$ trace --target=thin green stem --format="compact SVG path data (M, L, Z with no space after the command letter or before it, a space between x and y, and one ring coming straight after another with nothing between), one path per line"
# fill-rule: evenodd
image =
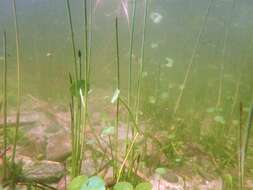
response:
M227 23L224 23L225 28L223 44L222 53L222 61L220 67L220 77L219 84L218 95L216 107L220 107L221 106L222 96L223 89L224 75L225 65L226 59L227 45L229 34L231 27L230 27L233 16L234 11L235 7L235 0L234 0L232 6L232 10L231 12L228 20Z
M16 154L16 147L18 138L18 134L20 122L20 107L21 89L21 79L20 64L21 66L20 59L20 40L18 22L16 10L16 0L12 0L12 5L14 20L15 27L16 43L16 55L17 73L17 83L18 87L17 94L17 99L16 116L16 124L14 136L14 141L12 159L12 164L14 165L15 158Z
M133 149L133 147L139 135L139 133L137 132L133 139L133 140L130 146L124 159L122 163L118 173L116 182L118 183L120 179L122 171L131 152Z
M115 154L114 173L115 177L117 177L118 165L117 161L119 157L118 146L118 140L119 116L119 98L117 98L116 107L116 112L115 129L116 127L114 139L115 150ZM116 86L119 91L120 89L120 68L119 51L119 38L118 23L118 19L116 16L115 23L115 30L116 34L115 38L116 42Z
M131 103L132 87L132 65L133 55L132 57L133 51L133 43L134 39L135 23L136 5L137 0L134 0L132 11L131 26L130 42L129 47L129 61L128 78L128 107L131 107ZM128 145L129 132L130 126L130 121L129 114L128 112L127 135L127 139L126 148ZM132 133L133 135L133 130Z
M12 8L14 20L15 29L16 43L16 55L17 73L17 84L18 88L17 93L17 97L16 116L16 123L14 135L14 140L12 156L11 161L11 168L12 166L15 171L15 165L16 149L17 145L19 128L20 124L20 108L21 90L21 81L20 62L20 40L18 23L16 7L16 0L12 0ZM12 180L12 188L15 189L16 185L16 176L14 176Z
M176 101L176 103L174 109L174 114L176 114L178 109L179 109L186 84L188 80L190 73L192 67L195 62L196 57L197 53L198 50L200 45L200 41L203 35L207 22L210 12L212 4L213 4L214 0L209 0L209 3L203 19L203 23L197 36L195 46L194 46L192 54L188 65L187 68L183 82L181 86L182 86L182 89L180 89L180 92L178 97Z
M88 69L88 73L89 79L91 75L90 76L91 72L92 56L92 48L93 42L92 44L93 40L93 19L94 15L93 11L94 13L93 9L94 5L94 0L91 0L90 3L90 12L89 27L90 34L89 41L89 49L88 58L89 62Z
M138 125L139 122L140 108L140 102L141 92L142 82L143 66L145 55L145 44L146 40L147 24L147 19L149 4L149 0L145 0L145 8L144 19L143 32L142 36L141 53L141 59L139 71L138 77L137 90L137 98L135 106L135 119Z
M70 5L69 0L66 0L66 5L68 16L70 28L71 36L72 46L74 61L74 67L75 77L76 81L78 77L77 59L76 50L75 40L74 36L75 37L73 26L72 17Z
M4 61L3 78L4 83L3 90L4 95L3 96L3 107L4 127L4 142L3 165L3 178L6 179L7 169L7 165L6 167L7 161L6 153L7 147L7 49L6 36L6 32L4 32L3 37L3 41L4 57Z

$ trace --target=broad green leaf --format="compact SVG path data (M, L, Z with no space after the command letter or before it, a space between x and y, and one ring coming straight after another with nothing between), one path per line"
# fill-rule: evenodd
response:
M155 171L155 173L156 173L162 176L163 174L164 176L167 172L167 168L159 167L161 168L157 168Z
M118 89L116 89L112 98L111 101L112 104L115 103L119 96L120 92L120 90Z
M94 176L90 178L86 181L86 183L81 186L80 190L105 190L105 184L102 178L98 176Z
M146 182L141 182L143 183L139 183L136 187L135 190L152 190L152 185L150 183Z
M120 182L116 184L113 188L113 190L133 190L133 187L130 183L126 182Z
M77 80L79 81L74 81L71 86L70 89L71 95L76 97L79 96L80 96L80 88L82 91L84 95L85 87L85 80ZM88 83L88 87L87 92L89 89L89 85Z
M78 176L74 178L71 182L69 186L69 190L80 190L83 184L85 184L87 182L88 178L87 176L81 175L83 176Z

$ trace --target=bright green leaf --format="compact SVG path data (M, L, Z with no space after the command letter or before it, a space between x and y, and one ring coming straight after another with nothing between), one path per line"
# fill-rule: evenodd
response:
M88 178L87 176L81 175L83 176L78 176L74 178L71 182L69 186L69 190L80 190L83 184L85 184L87 182Z
M161 176L166 174L167 172L167 168L159 167L161 168L158 168L154 171L158 174L161 175Z
M126 182L120 182L116 184L113 188L113 190L133 190L133 187L130 183Z
M80 190L105 190L105 184L103 180L103 179L98 176L94 176L90 178L86 181L86 183L81 186Z
M144 183L140 183L136 186L135 190L152 190L152 185L151 184L147 182L142 182Z

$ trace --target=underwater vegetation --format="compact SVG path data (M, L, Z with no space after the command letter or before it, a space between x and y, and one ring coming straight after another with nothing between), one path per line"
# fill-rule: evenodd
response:
M245 39L246 48L239 51L237 46L244 44L235 33L241 25L235 22L244 4L234 0L226 1L205 0L205 2L196 0L196 6L186 1L171 0L167 2L147 0L119 0L108 3L104 0L82 0L78 1L64 0L63 7L57 7L59 2L55 2L55 9L64 13L64 30L60 29L61 34L57 33L57 27L53 28L52 39L61 38L62 52L48 48L55 42L50 42L45 49L29 50L38 62L27 54L27 43L23 26L25 18L18 10L22 3L16 5L16 0L11 0L11 21L14 26L13 31L9 32L8 25L1 25L2 42L0 60L1 66L0 125L0 189L22 189L121 190L208 189L251 189L253 170L252 132L253 118L253 88L251 54L253 47L253 27L249 31L250 40ZM177 14L177 9L190 7L181 20L171 17ZM28 76L27 71L30 65L26 65L30 58L34 62L31 70L34 76ZM110 13L102 14L102 8L109 6ZM176 38L166 31L166 27L175 32ZM196 8L201 9L196 17L193 13ZM41 89L39 93L34 93L36 86ZM111 22L105 24L99 16ZM34 67L40 71L36 77ZM190 28L184 31L183 24ZM62 58L65 63L56 63ZM36 47L44 45L35 42ZM52 98L46 91L52 91ZM240 56L233 59L233 54ZM54 155L61 154L59 159ZM95 166L87 162L93 161ZM37 146L38 141L44 141ZM24 146L29 146L28 152ZM57 56L62 56L58 61Z

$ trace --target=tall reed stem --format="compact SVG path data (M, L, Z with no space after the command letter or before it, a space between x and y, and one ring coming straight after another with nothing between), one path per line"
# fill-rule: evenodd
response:
M192 67L195 62L196 57L197 53L198 50L200 45L200 41L203 35L207 22L210 12L212 5L214 1L215 0L209 0L209 3L203 19L203 23L197 36L195 46L194 46L192 54L188 65L187 68L183 82L181 86L182 86L182 89L180 89L180 92L178 97L176 101L176 103L174 109L174 114L176 114L178 109L179 109L186 84L188 80L190 73Z
M119 121L119 97L117 98L116 107L116 115L115 126L116 130L115 131L114 142L115 148L115 152L114 175L115 179L117 177L118 165L117 161L119 157L118 140ZM116 16L115 25L115 30L116 34L115 38L116 42L116 86L117 90L120 90L120 68L119 51L119 38L118 23L118 19Z
M252 105L249 112L248 117L248 119L246 127L244 130L244 134L242 134L242 144L241 153L242 151L241 160L241 165L240 163L241 168L241 172L242 178L241 177L242 189L243 189L244 184L245 168L245 164L247 156L248 150L248 146L250 138L250 132L252 127L253 119L253 105Z
M229 19L226 24L225 22L224 24L225 28L224 37L222 53L222 61L220 67L220 75L219 84L218 95L216 107L220 107L221 105L222 95L223 89L224 73L226 58L227 47L228 37L229 35L231 22L233 17L233 13L235 8L235 0L234 0L232 6L232 10L230 14Z
M69 0L66 0L66 5L68 16L70 28L71 35L72 47L73 54L74 60L74 68L75 80L77 80L78 76L77 58L76 52L76 48L74 36L75 36L73 28L72 16L71 11Z
M83 159L83 154L85 147L85 129L87 125L88 111L88 98L89 74L89 54L88 56L89 51L88 34L89 33L88 29L87 4L87 0L84 0L84 10L85 32L84 36L85 42L84 46L85 58L85 82L84 97L80 94L83 102L83 121L81 133L82 137L81 146L81 150L80 161L84 160ZM80 168L82 164L80 162ZM81 93L82 92L80 88L80 93Z
M145 45L146 39L147 23L147 19L149 4L149 0L145 0L145 10L144 17L143 32L142 36L141 53L141 59L139 71L138 77L137 88L137 98L135 108L135 119L138 125L139 122L140 108L140 102L141 92L142 82L143 66L145 55Z
M242 137L243 121L243 105L241 101L240 104L239 115L239 119L238 136L238 170L239 186L239 190L242 190L243 188L243 181L242 168L241 163L242 165Z
M130 42L129 47L129 57L128 80L128 107L132 107L131 106L132 101L131 103L132 87L132 63L133 45L134 38L135 24L135 20L136 8L136 4L137 0L134 0L132 11L131 26ZM129 113L128 113L127 136L127 142L129 137L130 123L130 118ZM126 143L127 145L125 146L128 146L128 142ZM133 130L132 133L133 135Z
M3 161L3 178L6 179L7 169L7 165L6 167L7 161L6 155L7 145L7 51L6 32L4 31L3 37L3 41L4 59L3 77L4 84L3 87L3 107L4 127L4 138Z
M91 0L90 3L90 12L89 27L89 46L88 61L89 59L88 63L89 61L88 70L88 75L90 79L91 68L92 60L92 50L93 42L92 44L93 40L93 25L94 13L93 9L94 5L94 0Z
M15 159L16 153L16 149L18 137L18 133L20 124L20 107L21 89L21 77L20 64L21 66L20 59L20 37L18 23L16 7L16 0L12 0L12 7L14 19L15 28L16 42L16 55L17 73L17 84L18 88L17 93L17 97L16 116L16 123L14 137L14 141L12 159L12 166L14 166Z

